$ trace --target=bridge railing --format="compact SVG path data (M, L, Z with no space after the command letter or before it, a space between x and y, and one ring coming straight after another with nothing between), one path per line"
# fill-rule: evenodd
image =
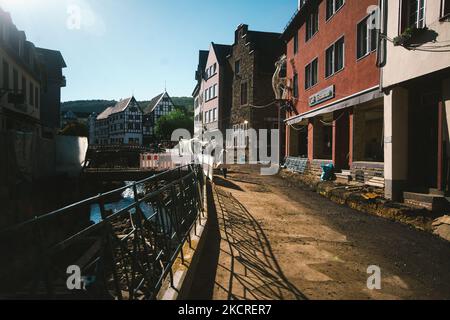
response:
M183 248L184 244L191 241L190 234L203 214L202 191L204 176L200 166L191 165L166 172L112 191L79 202L0 232L0 253L3 261L0 267L0 298L58 298L76 299L80 298L109 299L155 299L164 281L168 276L173 285L172 266L180 255L184 263Z

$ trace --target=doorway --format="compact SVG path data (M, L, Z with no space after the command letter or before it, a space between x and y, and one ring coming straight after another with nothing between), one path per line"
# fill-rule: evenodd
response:
M439 134L439 110L440 92L436 91L410 90L409 135L409 184L413 191L428 193L432 189L438 189L438 164Z
M304 125L294 125L289 128L290 137L289 142L289 156L291 157L308 158L308 124Z

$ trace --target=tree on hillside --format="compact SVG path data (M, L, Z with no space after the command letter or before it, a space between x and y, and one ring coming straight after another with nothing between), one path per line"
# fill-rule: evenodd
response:
M156 124L155 132L158 139L167 141L170 140L173 132L178 129L187 129L193 135L194 122L193 117L186 114L181 110L177 109L166 116L161 117Z
M194 99L191 97L173 97L171 98L175 106L178 106L183 107L188 111L193 111L194 109Z

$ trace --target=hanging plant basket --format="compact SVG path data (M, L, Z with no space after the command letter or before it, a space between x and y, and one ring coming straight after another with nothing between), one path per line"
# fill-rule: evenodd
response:
M426 28L408 27L402 34L398 36L393 39L394 46L403 46L405 47L410 45L415 37L422 32L428 28Z

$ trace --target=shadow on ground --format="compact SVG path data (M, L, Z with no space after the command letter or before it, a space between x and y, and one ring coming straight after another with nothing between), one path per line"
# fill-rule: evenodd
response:
M213 191L211 183L207 183L206 187L207 191L208 217L208 224L204 234L206 238L204 247L199 257L198 266L193 273L192 277L193 279L192 286L180 297L185 300L212 300L214 295L215 281L219 261L221 238L216 206L214 200Z
M293 284L289 282L283 273L274 255L269 241L260 225L240 202L229 193L218 187L214 187L215 200L214 211L209 211L210 227L207 237L206 246L200 258L199 268L196 272L191 290L188 298L193 300L206 299L252 300L302 300L306 298Z
M230 181L217 176L215 176L214 179L214 183L219 186L229 189L232 189L240 191L244 191L241 187L234 183Z

